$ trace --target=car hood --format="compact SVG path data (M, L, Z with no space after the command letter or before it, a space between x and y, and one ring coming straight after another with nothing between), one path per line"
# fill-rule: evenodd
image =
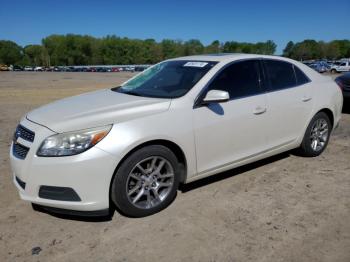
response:
M110 124L121 122L149 115L163 112L169 109L171 99L165 99L141 97L120 93L107 89L83 94L56 101L38 108L32 111L27 114L27 119L38 124L45 126L54 131L59 133L78 130Z

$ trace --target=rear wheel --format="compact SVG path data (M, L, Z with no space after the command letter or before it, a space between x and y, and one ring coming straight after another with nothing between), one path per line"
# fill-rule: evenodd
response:
M131 154L121 165L117 171L113 180L111 190L111 199L120 211L127 216L136 217L142 217L156 213L168 206L176 196L179 183L179 165L176 157L172 151L166 147L159 145L153 145L142 148Z
M314 157L320 155L325 149L328 143L332 127L328 115L323 112L318 112L312 119L306 130L302 143L298 151L304 156L310 157Z

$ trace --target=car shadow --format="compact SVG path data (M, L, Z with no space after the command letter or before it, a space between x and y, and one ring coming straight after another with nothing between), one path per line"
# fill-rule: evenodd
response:
M47 214L54 217L67 220L73 220L83 222L93 222L97 223L102 222L107 222L112 220L114 213L114 211L110 211L110 214L102 216L87 216L81 215L65 214L55 212L38 205L32 204L33 209L38 212Z
M249 164L239 167L220 173L186 184L181 184L179 188L179 190L183 193L185 193L207 185L215 183L220 181L240 174L260 167L289 157L292 153L290 152L285 152L280 154Z
M260 167L289 157L292 153L290 150L289 152L285 152L256 162L239 167L220 173L186 184L182 184L178 187L180 192L185 193L220 181L240 174ZM103 216L91 216L77 215L58 213L50 210L38 205L33 204L33 209L38 212L47 214L54 217L67 220L73 220L83 222L91 222L95 223L106 222L111 221L113 217L115 211L111 210L109 215ZM116 211L124 216L126 215L116 208ZM114 206L112 202L110 206Z
M207 108L213 112L218 115L224 115L224 110L222 106L218 103L209 103L211 104L207 105Z

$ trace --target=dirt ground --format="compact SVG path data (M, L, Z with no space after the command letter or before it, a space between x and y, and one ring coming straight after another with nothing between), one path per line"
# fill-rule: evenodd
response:
M38 106L63 97L101 88L112 87L130 77L131 73L83 73L25 72L0 72L0 261L264 261L268 262L275 261L336 261L350 262L350 108L345 109L340 126L332 135L328 148L319 158L303 158L287 153L250 165L217 175L182 187L173 203L165 210L153 216L139 219L133 219L122 216L116 212L111 220L78 220L68 217L59 217L33 210L30 204L20 200L12 180L8 157L11 138L19 119L28 111Z

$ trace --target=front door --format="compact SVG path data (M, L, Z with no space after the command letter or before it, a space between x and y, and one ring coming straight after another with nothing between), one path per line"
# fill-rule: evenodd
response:
M194 109L194 126L197 160L197 169L199 174L213 170L247 158L266 150L266 142L267 136L266 131L265 116L267 111L266 96L260 84L260 65L259 60L246 60L235 62L219 72L210 83L206 91L213 90L223 90L228 92L230 96L230 101L222 103L215 103L198 107Z

